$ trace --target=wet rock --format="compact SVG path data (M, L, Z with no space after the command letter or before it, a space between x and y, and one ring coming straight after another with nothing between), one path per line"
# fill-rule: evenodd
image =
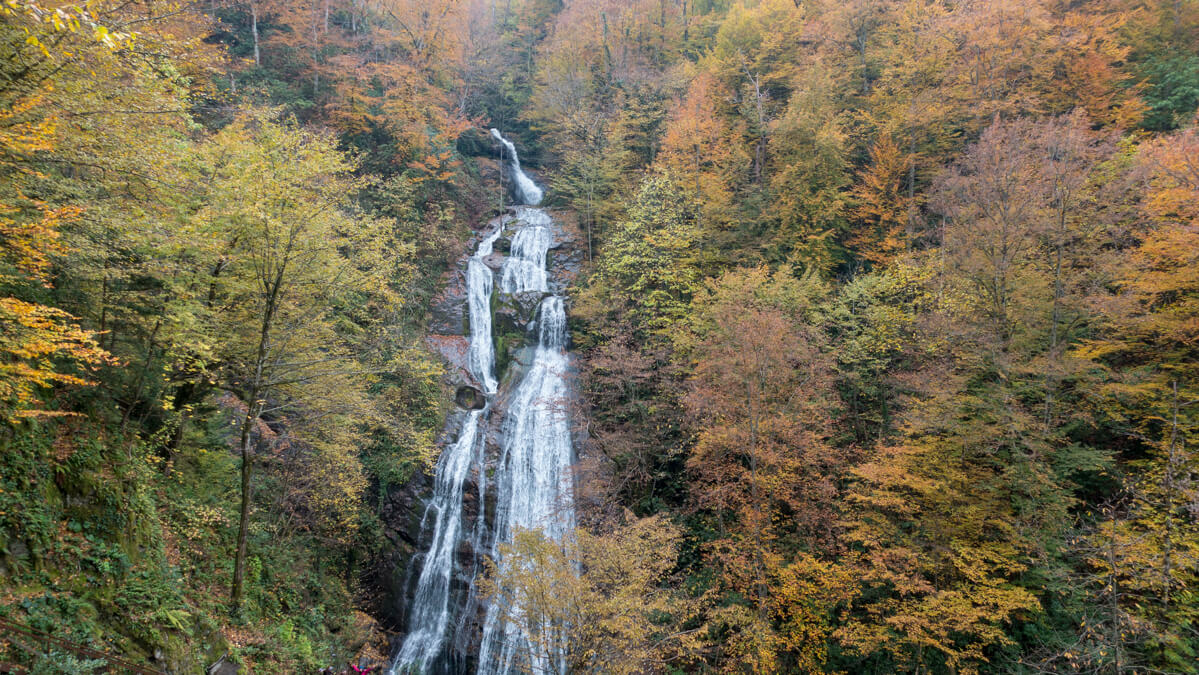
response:
M459 387L455 396L455 400L458 406L468 410L481 410L486 406L487 400L483 393L475 387L465 385Z
M386 632L380 624L370 615L360 611L355 611L352 616L352 620L342 629L342 638L351 653L356 655L355 660L359 663L359 667L364 670L375 664L386 664L390 653L388 649L389 638Z
M30 554L30 551L24 540L18 539L12 539L7 543L8 553L14 560L23 560L29 558Z
M530 323L535 319L538 306L545 294L539 291L530 291L506 295L502 295L495 309L495 332L500 335L513 334L523 334L528 331Z
M569 249L558 251L551 251L551 255L547 257L547 266L550 271L550 288L556 294L565 294L575 281L582 270L585 257L584 251Z
M417 470L405 484L390 486L379 505L379 517L383 527L383 534L392 545L390 551L379 561L381 574L376 577L379 588L380 603L375 614L387 624L394 627L407 626L405 600L409 596L416 579L411 573L413 558L421 548L421 521L426 500L432 489L432 476L422 470Z
M227 655L222 657L206 669L207 675L239 675L241 668L239 665L227 660Z
M447 365L447 369L444 378L445 382L452 387L467 385L478 388L479 384L470 372L469 363L469 338L461 335L428 335L426 339L426 344L443 358Z
M586 239L568 214L555 213L555 240L547 256L547 269L551 290L556 294L565 295L581 274L586 255Z
M494 251L492 254L485 257L482 260L485 265L492 270L494 274L498 275L503 266L504 262L508 259L505 255Z

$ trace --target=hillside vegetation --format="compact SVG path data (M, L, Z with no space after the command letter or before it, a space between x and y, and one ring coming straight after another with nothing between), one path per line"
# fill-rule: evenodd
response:
M489 126L503 129L546 190L548 205L578 221L588 255L569 307L577 389L579 535L563 543L522 531L504 553L528 564L491 569L482 592L516 601L579 672L892 673L1199 673L1199 2L1183 0L221 0L203 3L2 0L0 83L0 617L170 672L199 672L222 656L253 672L313 672L385 646L371 617L385 619L375 580L395 573L381 503L431 470L451 392L424 341L430 303L470 234L503 203ZM95 671L73 655L31 653L0 635L0 660L46 673Z

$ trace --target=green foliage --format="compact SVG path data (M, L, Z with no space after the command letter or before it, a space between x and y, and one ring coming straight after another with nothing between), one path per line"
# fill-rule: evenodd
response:
M1169 131L1184 125L1190 121L1199 105L1199 56L1191 54L1173 54L1158 56L1142 64L1141 68L1147 85L1142 96L1148 109L1142 122L1143 128L1154 131Z
M313 671L346 652L360 558L347 553L357 548L375 553L378 541L359 541L360 524L372 524L367 499L372 482L384 491L430 461L442 404L440 369L420 346L418 329L444 259L443 247L458 230L447 192L416 171L364 197L370 179L350 174L357 165L330 133L309 130L277 111L248 110L216 132L187 115L208 94L194 90L214 55L187 27L203 24L177 7L92 3L89 12L58 28L37 7L7 16L0 38L6 58L0 147L0 285L3 291L4 425L0 437L0 561L5 583L0 615L140 662L161 650L173 672L199 671L226 653L261 672ZM237 536L238 463L232 455L239 415L267 407L271 423L252 424L258 444L246 604L230 618L226 590ZM266 348L273 391L248 392L264 299L275 271L298 283L277 298ZM43 669L47 662L6 644L3 660ZM139 26L138 35L90 30L96 26ZM263 21L262 33L274 37L280 24ZM91 667L60 658L67 670Z
M65 652L51 651L39 657L32 665L28 671L33 675L82 675L96 672L107 665L107 661L100 659L89 660Z
M672 323L682 317L700 278L696 265L702 245L691 203L667 173L648 176L642 183L628 211L628 219L614 225L605 240L604 253L596 265L597 284L592 288L600 288L622 310L627 311L634 324L649 333L664 333Z

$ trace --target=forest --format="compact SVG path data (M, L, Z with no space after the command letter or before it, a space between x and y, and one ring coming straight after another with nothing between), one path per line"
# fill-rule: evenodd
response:
M0 673L313 673L367 663L385 673L1199 674L1199 0L0 0ZM516 486L521 448L530 451L529 484L553 480L570 501L539 527L520 509L545 500ZM429 657L410 657L420 628ZM427 582L440 546L444 576Z

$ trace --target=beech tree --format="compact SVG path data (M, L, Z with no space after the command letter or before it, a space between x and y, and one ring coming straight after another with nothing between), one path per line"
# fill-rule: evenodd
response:
M1109 269L1111 290L1091 297L1092 302L1109 328L1108 337L1090 340L1074 349L1072 354L1104 369L1107 375L1091 396L1099 414L1143 447L1125 480L1126 498L1110 514L1110 523L1097 527L1089 539L1091 571L1104 570L1118 580L1122 593L1114 596L1109 585L1103 589L1114 608L1106 624L1116 626L1116 633L1090 636L1106 649L1101 662L1110 665L1121 647L1124 651L1121 668L1132 669L1141 664L1167 669L1187 669L1195 649L1185 633L1196 610L1192 596L1183 589L1192 583L1199 568L1199 533L1195 532L1196 415L1193 403L1199 396L1194 358L1196 301L1195 225L1199 216L1195 206L1199 191L1199 138L1193 128L1143 145L1138 153L1136 175L1145 193L1137 206L1143 218L1129 249L1121 250ZM1088 658L1099 659L1097 650Z
M696 206L698 224L703 231L715 234L733 227L737 211L734 201L734 192L740 185L739 171L748 161L748 155L734 140L732 130L720 115L718 101L727 93L710 73L701 70L692 80L684 97L677 102L664 131L658 163L672 173L682 188L689 191Z
M889 134L877 138L870 150L870 164L863 169L851 193L855 203L851 213L857 227L852 226L846 240L847 245L870 263L883 265L912 246L915 233L910 231L908 218L911 208L905 187L912 159L906 156Z
M215 321L220 331L230 336L219 357L220 385L236 395L242 408L237 444L241 457L241 505L231 597L235 608L242 602L252 499L255 443L261 443L263 419L289 415L303 422L305 416L335 420L335 414L364 409L360 391L368 379L344 335L328 319L333 308L344 294L365 284L384 242L380 222L354 216L347 199L360 184L347 175L353 166L326 137L296 128L292 122L274 122L266 112L237 120L214 138L205 154L203 170L208 175L211 193L195 220L197 226L222 239L225 272L217 279ZM358 468L340 472L353 481ZM348 487L347 497L358 492Z
M586 297L583 311L606 313L616 310L627 311L636 323L637 329L650 333L663 329L682 316L698 283L697 261L701 242L690 203L670 174L647 175L639 187L636 199L630 207L627 219L614 225L606 238L604 256L596 263L596 274L607 282L606 290L616 294L609 299Z
M816 558L800 555L800 551L836 551L835 476L844 464L843 454L827 443L831 386L830 368L818 331L805 323L822 288L811 276L799 282L782 271L772 274L760 268L729 273L711 283L694 299L687 331L676 337L676 344L692 365L685 406L693 419L696 441L688 461L695 509L709 521L714 533L703 549L718 571L719 590L739 599L713 615L719 626L731 634L730 651L755 672L771 672L787 666L808 669L817 664L828 635L827 614L843 596L816 590L834 574ZM796 619L790 605L774 604L777 587L799 596L790 598L813 614Z

